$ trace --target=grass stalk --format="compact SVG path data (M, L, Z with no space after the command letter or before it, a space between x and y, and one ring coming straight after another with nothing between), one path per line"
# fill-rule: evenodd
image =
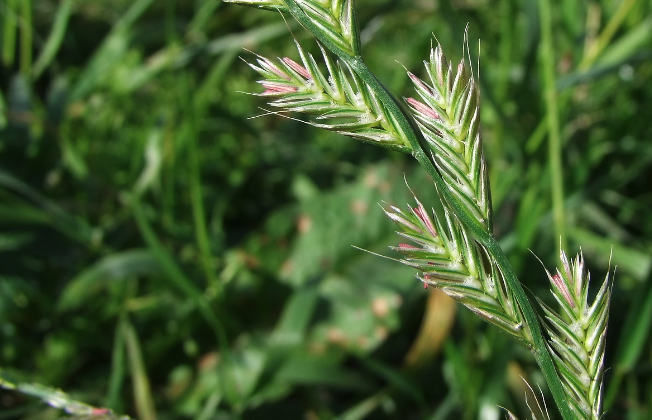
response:
M639 0L624 0L613 15L604 29L600 34L597 39L589 48L586 54L578 66L578 71L586 71L593 65L600 54L608 45L633 7L637 2Z
M125 339L126 317L126 313L123 309L116 326L112 351L111 366L111 370L108 383L108 389L106 403L107 407L116 411L121 407L118 407L123 382L125 374Z
M201 262L204 275L209 285L215 288L219 297L220 285L216 275L216 269L211 249L203 202L200 163L197 150L198 134L196 119L197 113L190 95L194 90L187 76L183 78L183 84L184 88L181 93L184 104L184 109L191 110L186 117L186 121L184 133L187 137L188 166L190 178L190 194L193 219L195 230L195 236L200 255Z
M17 0L5 0L3 25L4 26L3 37L2 59L4 64L10 67L13 63L15 54L16 32L17 27L16 23L17 19L16 17L17 11Z
M125 319L124 330L125 343L133 386L135 404L139 419L146 420L156 420L157 417L152 396L150 384L143 359L142 349L135 331L128 319Z
M23 0L19 3L21 4L20 41L20 68L22 73L27 77L29 77L31 73L32 59L32 7L31 0Z
M51 31L32 69L32 78L36 79L50 66L61 46L63 42L71 12L72 12L73 0L64 0L58 5Z
M548 153L551 188L551 194L555 239L560 238L554 241L558 244L557 254L566 247L566 239L564 205L562 150L556 82L554 52L552 34L552 17L550 0L539 0L539 14L541 34L540 55L542 66L542 77L548 128Z

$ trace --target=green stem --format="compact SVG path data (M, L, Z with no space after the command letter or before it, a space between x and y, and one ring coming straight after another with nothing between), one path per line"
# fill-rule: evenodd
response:
M144 360L142 349L139 339L132 325L126 316L123 330L126 350L133 388L134 404L139 418L145 420L157 420L156 411L153 400L152 391Z
M32 53L32 13L31 0L22 0L21 5L22 21L20 27L20 31L21 37L20 41L21 51L20 66L22 74L26 77L29 77L31 73Z
M616 12L612 16L608 24L600 34L595 42L591 46L578 66L578 70L585 71L589 69L594 63L601 53L609 43L628 15L630 11L637 2L637 0L624 0L620 5Z
M209 236L204 209L200 168L200 161L197 150L198 134L196 118L198 113L190 97L191 93L195 91L187 76L183 78L183 84L184 88L181 93L183 96L184 108L190 111L187 116L187 121L185 133L187 135L188 157L188 165L190 177L190 191L193 219L195 227L195 235L202 265L203 270L209 287L214 287L219 297L221 286L216 275L216 269L211 249Z
M108 381L108 388L106 400L106 406L115 411L123 411L123 407L119 406L120 397L122 390L122 385L125 375L125 332L127 311L125 307L127 302L124 302L119 316L114 335L111 362L111 369ZM127 296L131 295L133 288L130 282L130 290Z
M6 0L5 5L5 9L3 39L2 58L3 62L6 66L10 66L13 64L15 52L16 35L17 7L17 0Z
M559 122L558 100L557 95L553 44L552 37L552 24L550 0L539 0L541 35L541 47L542 73L549 137L549 152L550 176L555 237L555 243L559 239L558 246L562 249L566 248L563 181L562 150ZM557 255L561 254L557 249Z
M487 232L453 195L436 168L432 155L426 153L425 140L413 121L403 111L399 103L375 77L364 63L361 56L352 56L335 45L319 27L312 22L294 0L285 0L291 14L298 21L324 45L341 59L346 62L377 95L388 113L395 119L410 143L413 155L426 170L433 180L443 201L451 207L457 217L473 235L477 241L486 248L503 274L522 312L533 337L533 345L532 352L541 369L564 420L576 420L567 402L561 382L542 334L538 318L504 253L493 236Z

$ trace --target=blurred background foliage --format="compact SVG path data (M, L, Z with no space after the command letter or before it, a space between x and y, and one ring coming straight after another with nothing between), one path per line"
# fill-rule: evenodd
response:
M368 146L293 120L261 115L262 100L240 92L259 92L255 74L238 58L255 59L248 49L262 55L297 57L292 33L309 49L316 47L304 30L276 14L207 0L1 0L0 5L0 377L14 382L37 383L65 390L77 400L142 419L503 419L498 403L526 417L524 377L535 386L543 382L529 353L432 289L424 290L409 267L360 251L350 245L393 256L387 247L399 241L378 203L404 204L412 201L405 180L426 204L438 206L432 183L410 157ZM572 254L582 248L595 277L617 265L607 353L606 419L652 419L652 279L650 275L652 240L652 3L648 0L553 0L552 16L555 80L563 151L562 156L567 240ZM525 285L536 295L547 296L547 280L535 254L552 270L557 243L551 217L551 170L542 75L539 8L534 0L357 0L356 5L368 65L396 95L414 96L402 65L420 75L434 34L452 61L461 59L464 31L468 22L471 55L476 59L480 38L484 144L491 173L496 233ZM55 419L63 414L24 394L0 390L1 419Z

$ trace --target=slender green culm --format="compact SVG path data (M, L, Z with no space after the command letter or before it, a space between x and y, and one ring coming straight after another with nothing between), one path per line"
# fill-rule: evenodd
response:
M2 57L2 61L6 66L10 66L13 64L15 52L16 35L17 27L17 10L18 0L5 0L5 12L2 18L3 24L3 34Z
M551 189L551 196L555 237L560 239L559 243L560 251L566 247L566 240L564 206L563 177L561 133L560 134L554 55L552 33L551 0L539 0L540 23L541 29L541 52L542 74L549 140L548 146Z
M20 12L21 21L20 22L20 66L21 72L26 76L31 76L32 56L32 0L22 0L20 3L21 7Z
M185 78L183 83L186 87L185 92L189 92L182 100L186 108L192 111L188 115L184 133L186 137L188 159L187 166L191 178L190 195L195 232L196 243L199 250L204 275L208 284L216 288L218 295L221 290L221 285L218 280L216 274L216 269L210 245L209 233L204 208L203 197L201 185L200 168L201 163L198 154L198 134L197 130L195 106L189 96L192 91L190 81Z
M51 63L62 44L70 15L72 11L73 0L62 0L58 6L51 31L32 69L32 78L37 79Z

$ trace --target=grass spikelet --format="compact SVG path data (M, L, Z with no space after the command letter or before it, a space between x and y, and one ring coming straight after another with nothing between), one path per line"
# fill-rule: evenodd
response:
M581 254L569 261L563 250L560 255L563 268L553 275L547 273L552 286L551 291L562 311L557 312L543 302L539 301L546 315L547 329L550 336L549 343L572 409L581 420L599 420L602 415L602 394L603 366L609 303L611 291L608 273L591 305L588 301L588 293L590 274L585 271L583 258Z
M331 42L344 51L351 55L357 55L359 48L359 42L355 26L353 7L353 0L295 0L297 4L316 25L327 35Z
M258 57L256 64L248 64L266 79L258 82L266 89L258 95L274 99L268 105L288 111L311 114L317 116L310 124L314 126L332 131L391 149L408 153L411 151L408 141L399 129L388 116L385 109L372 89L365 83L344 63L334 61L320 44L322 55L328 74L324 74L311 54L306 54L297 42L297 46L301 59L302 65L287 57L282 58L276 63L264 57Z
M492 232L491 219L491 200L486 165L483 154L479 124L480 120L479 91L472 74L467 70L465 62L461 61L455 71L444 55L440 45L430 51L430 62L424 62L430 79L430 85L408 72L418 94L424 102L411 98L405 99L413 111L419 127L429 146L435 162L450 190L465 206L467 210L488 232Z
M430 216L423 205L415 198L417 205L408 211L404 211L392 205L385 213L402 229L397 233L414 244L400 244L392 249L404 255L403 263L419 270L418 278L426 284L437 287L466 306L485 320L497 326L528 347L533 346L530 333L502 275L485 249L468 235L451 212L445 209L443 222L433 213L434 217Z

